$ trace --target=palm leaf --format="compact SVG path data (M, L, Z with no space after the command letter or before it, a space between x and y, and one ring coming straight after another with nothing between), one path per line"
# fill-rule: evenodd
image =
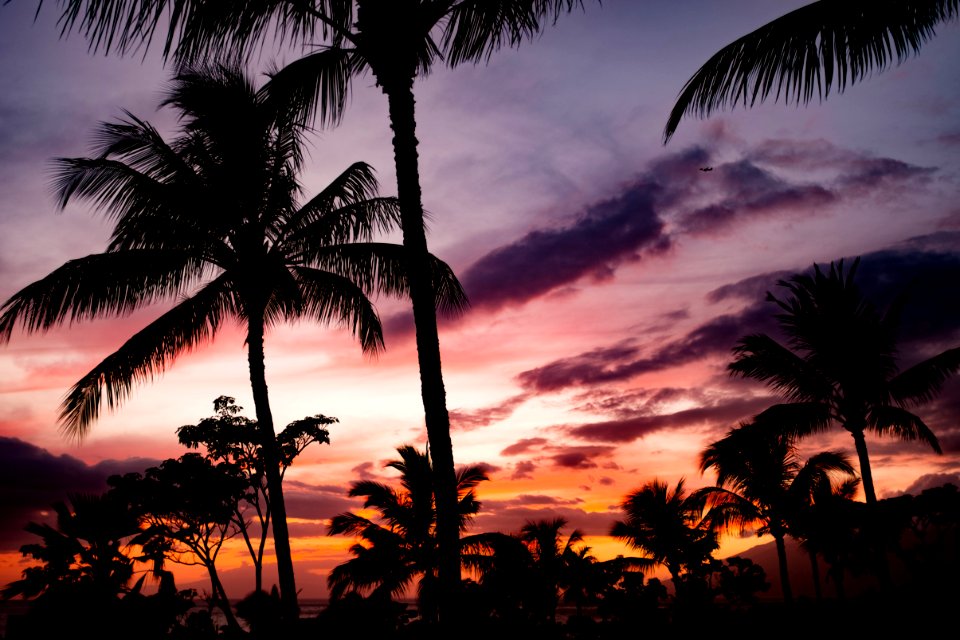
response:
M277 104L290 111L294 120L304 123L311 123L317 118L321 126L334 126L340 122L350 97L350 87L352 78L362 73L367 65L361 53L355 49L334 46L320 48L315 52L297 59L280 69L274 69L269 73L270 79L261 91Z
M768 386L794 400L808 400L829 395L830 385L821 375L802 358L765 334L751 334L741 339L733 350L735 360L727 366L731 374L766 382Z
M348 278L326 271L304 267L293 267L291 270L299 282L302 294L305 315L323 324L339 324L347 328L359 339L363 351L375 356L384 346L382 328L377 312L363 290Z
M448 9L442 2L438 10L448 15L441 40L444 57L451 67L467 62L478 62L489 59L494 52L505 46L515 47L539 34L545 24L555 22L563 12L572 12L577 7L583 8L583 0L461 0Z
M57 325L109 315L123 315L141 306L182 293L199 275L200 267L190 255L174 251L157 251L143 250L96 254L69 261L47 276L16 293L0 307L0 342L8 341L15 326L19 325L27 332L45 331Z
M165 369L169 361L200 343L212 339L224 315L232 304L225 280L221 277L213 281L138 332L119 348L90 371L71 388L61 406L60 419L62 431L80 438L99 414L102 401L106 399L108 407L112 409L128 396L134 383L151 379Z
M880 435L891 434L905 441L914 441L918 440L928 443L936 453L941 454L942 449L936 436L920 417L903 408L891 405L874 406L870 413L869 420L872 427Z
M946 380L960 369L960 346L943 352L919 363L900 373L890 381L889 388L891 395L896 402L903 404L917 404L927 402L935 398L939 393Z
M787 434L794 437L802 437L827 430L831 424L833 418L829 405L819 402L796 402L775 404L753 417L754 423L760 427L770 429Z
M876 71L882 71L894 63L899 64L918 51L924 43L934 36L937 24L957 17L960 0L847 0L843 2L819 0L784 15L724 47L706 62L685 84L669 116L664 133L664 142L668 141L684 116L708 117L715 110L738 105L752 106L772 96L776 102L782 98L787 103L808 104L814 97L824 100L835 86L838 93Z

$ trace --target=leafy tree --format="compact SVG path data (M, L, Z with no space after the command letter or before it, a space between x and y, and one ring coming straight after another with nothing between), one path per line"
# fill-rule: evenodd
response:
M615 522L611 529L611 535L625 541L629 546L642 552L656 564L666 566L670 574L678 596L682 590L682 573L695 572L712 559L712 554L718 547L717 534L708 509L702 498L696 494L687 494L684 479L680 479L672 490L665 482L654 479L627 495L620 505L626 518Z
M384 483L368 480L353 483L348 495L365 498L363 508L376 511L377 519L350 512L340 514L331 519L329 535L353 535L361 540L349 549L353 557L332 570L328 577L332 601L350 593L369 594L382 598L403 595L416 582L418 607L422 620L434 621L437 615L438 566L435 479L428 456L408 444L397 449L401 459L390 461L386 466L400 472L400 488L396 489ZM463 531L481 507L473 488L488 478L481 468L470 466L457 471L459 527Z
M205 449L207 458L215 462L232 463L244 475L250 489L245 498L237 503L233 517L254 564L255 576L255 593L263 593L263 558L272 515L266 478L265 465L257 422L241 415L242 407L236 405L234 397L221 396L214 400L215 415L202 420L197 425L185 425L178 428L177 433L181 444L195 449L201 447ZM276 447L280 457L280 478L282 482L287 469L305 448L316 442L330 444L327 426L336 423L337 419L319 414L292 422L276 437ZM249 516L250 511L256 520L260 539L255 542L252 537Z
M56 515L55 524L30 522L25 530L39 537L40 541L23 545L20 553L36 562L22 572L23 578L7 585L0 594L5 599L17 597L30 598L31 602L24 618L8 620L5 638L9 639L85 635L111 640L129 637L132 628L143 625L139 635L149 640L164 637L192 604L193 590L178 591L171 573L155 567L153 574L159 578L159 590L149 597L142 593L146 573L133 584L136 536L141 533L138 518L126 502L109 492L104 494L70 494L66 500L52 505Z
M323 123L337 123L346 107L352 78L369 72L388 100L404 244L409 256L408 272L415 325L425 422L437 476L438 534L440 540L442 592L454 603L459 583L457 490L435 310L436 282L432 276L424 225L416 131L414 84L440 63L450 67L484 61L503 46L513 47L540 33L546 24L583 5L583 0L342 0L258 2L233 2L182 0L128 0L122 3L99 0L65 0L61 23L64 34L77 28L89 39L92 48L127 53L150 41L161 22L167 22L163 54L187 62L226 52L242 56L259 50L266 37L295 44L315 43L318 33L324 44L276 74L272 82L309 117L316 113Z
M159 546L172 561L185 565L200 564L207 570L210 579L212 600L223 612L229 626L235 629L239 627L216 567L216 561L223 544L240 531L233 518L238 503L248 494L247 480L237 466L230 463L214 464L197 453L188 453L177 459L168 459L158 466L147 469L143 474L133 473L108 478L112 493L129 502L145 528L136 541L141 544Z
M832 263L826 273L815 263L813 274L798 274L777 283L791 294L785 300L768 293L768 300L780 307L776 319L787 340L785 345L765 334L752 334L742 338L734 349L735 358L728 368L733 375L760 380L782 395L787 402L774 405L754 418L755 422L799 436L823 431L836 424L849 432L854 439L866 500L870 505L877 502L865 435L869 429L879 435L893 435L905 441L923 441L940 454L939 440L919 416L908 410L936 397L946 380L960 368L960 348L949 349L900 371L897 364L897 331L900 311L906 300L902 297L883 313L863 297L854 281L859 259L845 272L843 262Z
M786 14L727 45L711 57L685 84L669 117L664 134L664 141L671 139L684 115L706 117L722 107L752 106L769 98L787 103L807 104L815 98L826 99L834 87L841 94L845 88L916 54L924 44L936 34L936 27L957 17L960 12L960 0L818 0Z
M71 261L18 292L0 308L0 340L7 341L16 325L29 332L46 330L64 323L126 313L159 300L176 300L175 306L141 330L76 383L62 404L61 421L66 432L81 438L98 415L104 399L111 409L124 400L135 383L152 379L180 354L212 339L226 319L233 316L245 325L248 362L271 507L281 595L290 619L296 619L296 590L280 473L280 459L266 385L264 346L265 330L281 321L308 319L347 326L370 354L383 348L380 321L367 293L408 294L407 255L401 246L372 241L376 234L394 229L399 215L395 199L376 197L377 184L370 166L356 162L319 193L303 203L297 176L302 165L303 137L306 130L286 103L264 89L256 90L238 67L213 66L179 71L163 103L180 113L180 133L168 144L150 124L130 114L125 120L101 125L93 158L58 159L54 185L61 208L74 198L89 200L113 219L114 229L107 251ZM436 301L451 309L461 308L464 296L447 264L428 256L426 260Z
M746 526L758 524L757 535L769 534L774 538L777 550L780 578L784 600L790 603L793 599L786 554L785 537L792 532L791 525L795 513L809 503L811 493L832 485L831 476L853 476L853 468L843 454L836 452L821 452L804 461L800 457L795 438L782 432L760 425L748 423L731 430L722 438L708 445L700 455L701 473L713 468L717 474L717 486L703 488L697 492L713 505L715 517L739 526L742 531Z

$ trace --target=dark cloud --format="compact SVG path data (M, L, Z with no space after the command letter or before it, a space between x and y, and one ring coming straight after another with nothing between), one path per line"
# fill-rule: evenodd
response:
M309 520L326 520L338 514L358 508L359 501L348 497L349 487L332 485L317 485L286 479L283 484L283 490L288 516L294 518Z
M76 458L66 455L56 456L41 448L16 438L0 437L0 510L4 514L0 521L0 550L14 550L31 538L22 529L28 522L46 520L43 514L55 503L67 499L69 493L101 493L108 488L106 480L110 475L144 471L148 467L159 464L159 460L136 458L125 460L109 460L91 466Z
M510 477L511 480L528 479L533 478L533 473L537 468L536 464L531 461L525 460L527 461L520 461L515 464L513 473Z
M563 431L578 439L599 442L625 443L634 441L652 433L668 429L678 429L707 426L720 426L728 428L757 414L771 404L770 397L757 397L755 398L738 398L668 414L652 415L641 415L633 418L614 420L562 427Z
M925 490L942 486L948 484L953 484L960 487L960 474L956 473L946 474L942 473L928 474L923 475L918 478L906 488L905 493L914 495L918 495Z
M712 233L729 227L744 219L801 211L806 212L836 201L837 195L820 185L793 185L745 159L717 166L710 176L715 176L724 195L716 201L682 214L679 219L679 227L682 232L695 235Z
M551 506L540 508L492 500L483 502L483 509L475 518L471 527L471 531L518 533L525 523L563 518L567 521L567 526L561 530L561 535L566 536L576 528L586 535L608 535L613 523L622 516L620 512L613 507L607 512L589 512L568 506Z
M669 243L663 232L663 224L654 209L654 203L659 187L656 183L640 181L627 188L622 194L592 206L574 223L563 228L533 231L514 243L496 249L481 258L462 274L461 280L474 308L498 308L510 304L520 304L586 277L601 279L609 277L620 263L637 259L641 253L663 251Z
M540 448L548 442L546 438L538 437L533 438L527 438L519 440L513 444L503 449L499 454L503 456L511 456L518 455L529 452L530 450Z
M749 333L772 330L775 326L768 309L753 305L736 314L721 315L699 326L681 338L668 343L645 357L638 357L640 350L632 341L594 350L568 358L558 360L538 368L522 372L517 377L521 386L532 391L542 392L555 391L574 386L604 384L626 380L639 375L663 370L693 362L715 355L728 354L740 338Z
M555 497L543 494L519 494L514 498L501 504L509 506L549 505L576 505L585 501L581 498L571 498L573 499Z
M507 418L524 402L530 398L531 394L527 393L522 393L507 399L502 402L492 406L479 409L473 411L455 410L449 411L451 428L465 430L488 426Z
M607 458L615 452L615 447L601 446L567 446L565 447L552 447L552 452L547 457L555 467L574 469L586 469L599 467L597 458Z

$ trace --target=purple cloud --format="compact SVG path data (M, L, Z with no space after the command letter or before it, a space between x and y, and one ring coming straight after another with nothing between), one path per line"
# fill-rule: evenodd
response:
M533 438L527 438L519 440L513 444L503 449L499 455L508 456L518 455L529 452L529 451L543 446L548 442L546 438L538 437Z
M619 264L638 259L643 252L661 252L670 245L663 233L663 224L653 206L660 187L655 183L642 181L636 183L617 196L592 206L574 223L559 229L535 230L511 244L498 248L482 257L462 274L461 280L474 308L496 309L511 304L520 304L586 277L601 279L608 278Z
M511 397L495 405L471 411L457 410L451 410L449 414L451 427L455 429L468 430L488 426L507 418L523 403L530 398L530 393L522 393Z
M536 464L531 461L519 461L514 466L514 471L510 478L511 480L530 479L533 477L533 473L537 468Z

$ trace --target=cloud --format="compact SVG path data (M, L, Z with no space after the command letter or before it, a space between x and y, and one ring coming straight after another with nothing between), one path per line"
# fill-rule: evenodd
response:
M554 448L555 452L547 456L555 467L574 469L578 470L595 468L599 466L595 459L609 457L616 451L616 447L600 446L569 446Z
M519 440L513 444L503 449L499 454L503 456L511 456L518 455L529 452L530 450L538 448L544 445L548 442L546 438L538 437L533 438L527 438Z
M721 401L709 406L702 406L667 414L651 415L641 415L631 418L597 422L578 425L559 427L566 433L578 439L597 442L625 443L634 441L652 433L668 429L680 429L707 425L729 427L758 413L770 405L772 400L768 397L755 397Z
M611 199L593 205L573 223L560 228L535 230L515 242L498 248L483 256L463 273L461 280L474 308L496 309L508 305L521 304L585 277L607 279L621 263L638 259L643 252L661 252L670 245L663 233L663 224L653 207L659 187L655 182L639 181Z
M572 357L560 359L540 367L522 372L516 377L520 385L529 390L539 392L558 391L569 387L602 384L628 380L638 375L655 372L701 360L715 355L728 354L740 338L749 333L774 329L773 319L768 309L751 306L738 313L721 315L702 324L682 337L666 344L645 357L639 357L640 349L632 340L582 353Z
M471 411L455 410L450 410L450 424L453 429L470 430L476 428L484 427L508 418L518 407L532 396L528 393L523 393L511 397L495 405Z
M577 528L586 535L608 535L613 523L621 516L620 512L612 509L606 512L588 512L571 506L553 505L542 507L514 504L509 501L483 501L483 509L475 518L471 527L471 531L498 531L504 533L517 533L525 523L558 518L564 518L568 524L560 533L565 536Z
M511 480L528 479L533 479L533 472L536 470L537 466L533 461L520 461L515 464L513 473L510 477Z
M0 436L0 510L4 514L0 521L0 550L14 550L31 538L21 530L28 522L46 520L44 513L55 503L66 499L69 493L101 493L107 489L106 479L111 475L132 472L141 472L148 467L157 465L161 461L142 458L132 458L124 460L107 460L91 466L69 455L56 456L41 448L19 439Z
M904 493L918 495L925 490L940 487L947 484L953 484L960 487L960 474L956 473L945 474L945 473L923 474L907 487Z

